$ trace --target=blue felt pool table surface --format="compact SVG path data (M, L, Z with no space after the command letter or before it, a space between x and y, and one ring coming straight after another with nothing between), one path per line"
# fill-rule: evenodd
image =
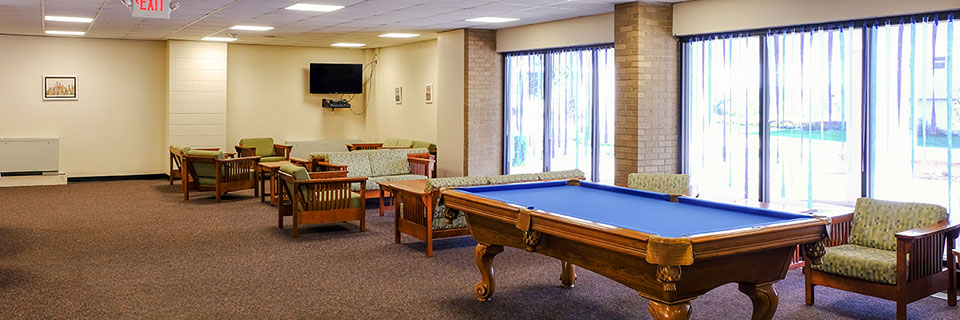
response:
M809 215L791 213L715 202L681 196L679 202L669 202L669 195L581 181L579 185L568 185L567 181L550 181L546 182L461 188L456 190L490 199L579 219L666 237L682 237L706 233L760 226L800 219L810 219Z

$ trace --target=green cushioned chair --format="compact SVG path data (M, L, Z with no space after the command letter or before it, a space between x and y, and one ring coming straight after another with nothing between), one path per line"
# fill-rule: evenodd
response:
M806 258L804 270L805 276L806 303L811 306L814 302L814 286L821 285L897 301L897 319L906 319L906 304L943 290L948 290L948 305L956 305L955 264L952 254L946 254L947 264L943 262L945 252L951 252L960 229L960 225L950 225L946 208L932 204L892 202L866 198L857 199L854 213L832 218L830 240L820 261L812 261Z
M292 150L292 146L277 144L275 144L273 138L266 137L268 138L245 138L240 140L239 144L235 146L235 148L239 156L243 157L254 156L260 156L261 158L260 162L269 162L288 161Z
M676 195L682 195L691 196L690 179L689 175L683 174L638 173L632 173L628 175L628 187L641 190Z
M364 193L351 191L351 185L358 185L361 190L367 182L367 177L348 177L346 171L309 172L304 168L291 164L287 164L280 167L278 174L281 181L280 190L278 194L280 201L278 208L278 227L283 229L283 216L293 216L291 235L298 238L300 226L307 224L337 223L345 221L359 220L361 232L365 231L365 198Z
M216 202L220 203L222 195L229 192L250 189L255 189L255 194L259 193L255 171L261 157L255 156L229 159L225 159L223 153L219 151L191 149L185 152L183 159L184 167L187 177L183 182L184 200L189 200L190 191L214 191Z

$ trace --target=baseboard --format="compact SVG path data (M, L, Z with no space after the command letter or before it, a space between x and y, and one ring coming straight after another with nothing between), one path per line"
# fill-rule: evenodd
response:
M66 185L69 179L63 172L58 174L23 175L15 175L3 174L0 178L0 187L16 187L37 186Z
M74 177L68 178L68 182L85 182L108 181L138 180L149 180L168 179L168 174L138 174L136 175L129 175L107 176Z

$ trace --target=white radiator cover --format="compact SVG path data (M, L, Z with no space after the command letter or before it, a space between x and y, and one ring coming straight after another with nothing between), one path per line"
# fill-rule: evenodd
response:
M59 172L59 138L0 138L0 172Z

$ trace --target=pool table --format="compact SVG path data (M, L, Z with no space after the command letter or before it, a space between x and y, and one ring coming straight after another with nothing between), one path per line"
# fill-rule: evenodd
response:
M771 319L776 311L779 297L771 284L784 278L798 244L802 245L806 256L817 264L824 253L823 241L827 235L827 218L749 207L571 180L446 189L442 191L448 219L455 217L455 209L465 214L473 237L478 243L475 249L475 257L482 279L474 288L478 300L485 301L493 295L495 288L492 260L506 246L519 248L561 259L561 281L564 287L572 287L576 279L574 265L585 268L630 287L650 300L648 311L657 319L688 319L691 311L691 300L723 284L736 282L753 303L753 319Z

